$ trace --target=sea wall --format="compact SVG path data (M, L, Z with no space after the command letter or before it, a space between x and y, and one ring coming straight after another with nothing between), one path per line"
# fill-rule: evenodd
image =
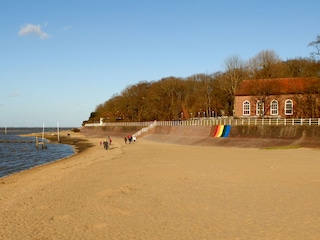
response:
M217 131L220 126L156 126L152 128L138 137L154 141L192 145L232 146L239 147L267 147L287 145L298 145L304 147L320 147L320 126L294 126L290 125L286 126L271 126L267 125L261 126L252 126L231 126L227 135L221 134L217 137ZM85 127L80 131L87 135L99 137L111 136L124 137L128 135L132 135L139 131L142 127L132 126L121 126L113 127L110 126L106 127Z
M268 138L275 139L273 138L292 139L298 139L302 137L316 138L320 138L320 126L294 126L290 125L284 126L270 126L267 125L263 126L232 126L231 128L230 137L239 138Z
M286 139L300 139L301 137L316 138L320 138L320 126L271 126L267 125L263 126L255 126L230 126L230 133L221 137L238 138L262 138L273 139L277 138ZM194 137L215 137L215 133L220 126L157 126L148 134L154 134L175 135Z
M89 126L91 127L82 127L81 130L81 134L82 132L85 136L94 137L101 137L103 138L109 136L123 137L134 134L140 130L141 130L141 127L137 126L99 126L93 127Z

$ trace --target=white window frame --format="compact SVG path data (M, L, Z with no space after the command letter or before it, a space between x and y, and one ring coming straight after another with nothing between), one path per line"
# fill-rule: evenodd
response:
M279 112L279 108L278 101L276 100L272 100L270 104L270 115L275 116L276 114L277 116Z
M250 102L247 100L246 99L243 103L243 116L250 116L251 106L250 107Z
M264 102L263 102L260 100L259 99L256 103L256 115L259 116L263 116L264 114ZM262 105L261 109L260 106L260 105Z
M287 99L285 102L285 106L284 111L285 111L285 115L293 115L293 101L291 99Z

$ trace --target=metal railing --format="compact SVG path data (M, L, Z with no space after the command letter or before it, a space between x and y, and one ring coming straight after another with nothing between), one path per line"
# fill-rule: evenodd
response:
M242 126L247 125L245 126L251 125L255 126L272 125L280 125L284 126L288 125L301 126L307 126L315 125L320 126L320 118L259 118L233 118L229 117L227 118L221 117L223 118L203 118L193 119L178 121L173 120L171 121L165 121L143 122L117 122L95 123L88 123L84 126L91 127L118 126L130 126L147 127L152 124L158 126L201 126L224 125L231 125L238 126L236 125Z

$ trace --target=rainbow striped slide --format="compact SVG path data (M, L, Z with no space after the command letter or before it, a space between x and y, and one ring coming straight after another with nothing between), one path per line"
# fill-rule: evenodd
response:
M231 125L217 125L213 136L216 137L228 137L230 133L231 127Z

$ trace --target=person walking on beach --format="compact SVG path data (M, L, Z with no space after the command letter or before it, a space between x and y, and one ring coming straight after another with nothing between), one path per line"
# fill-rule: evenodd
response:
M129 143L133 142L132 141L132 136L130 134L128 137Z
M105 151L106 150L107 150L109 146L107 145L109 145L108 141L104 141L103 143Z

